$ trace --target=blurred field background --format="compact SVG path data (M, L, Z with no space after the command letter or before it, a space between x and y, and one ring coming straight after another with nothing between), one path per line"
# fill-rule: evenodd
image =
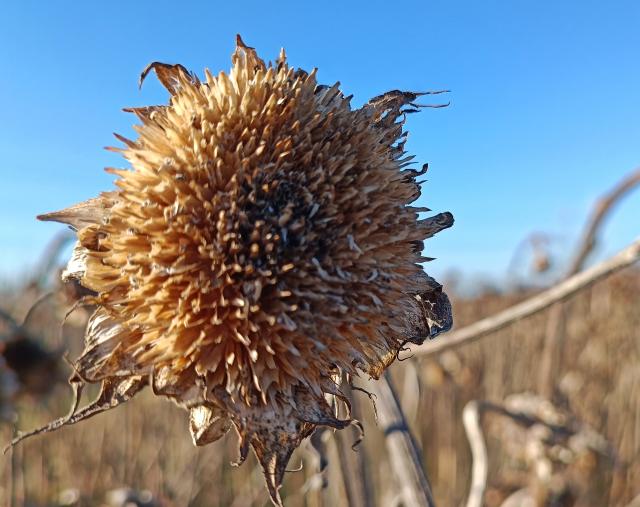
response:
M463 505L469 492L471 456L462 421L463 408L471 399L502 405L515 396L533 403L534 410L568 429L573 421L589 431L586 442L535 436L544 426L520 424L496 412L483 414L481 426L488 446L489 473L484 506L500 506L510 494L525 488L538 488L538 505L628 506L640 491L640 320L637 303L640 296L640 271L629 269L588 288L564 304L562 360L554 374L552 405L532 397L540 391L540 367L550 311L545 311L467 346L428 357L410 357L392 367L393 377L406 416L418 444L439 506ZM260 469L253 459L239 469L228 464L236 459L237 445L233 435L205 448L195 448L189 437L186 414L171 403L145 393L124 406L86 422L29 440L10 451L0 463L0 504L38 506L88 505L223 506L260 506L269 504ZM59 241L54 241L52 250L47 251L39 277L2 293L4 364L1 371L3 421L0 426L0 437L5 444L11 439L14 423L26 430L66 414L71 402L70 388L64 383L70 372L62 357L63 351L72 357L80 351L84 328L89 312L78 308L62 323L77 294L77 287L61 287L55 279L57 267L47 256L54 255ZM401 483L395 478L382 435L373 418L372 406L365 394L355 393L359 413L365 424L365 439L355 452L350 449L356 433L326 431L314 438L326 449L327 469L319 473L318 453L308 444L295 453L282 491L287 506L349 506L344 477L363 472L357 462L362 459L368 477L369 505L402 505ZM473 297L453 297L457 327L464 326L526 298L536 291L520 287L506 292L487 289ZM553 467L546 475L539 467L548 462ZM547 440L542 451L533 444ZM21 345L19 360L12 350ZM25 324L12 329L11 320Z
M91 308L71 310L81 293L79 286L61 286L58 273L71 252L71 234L60 226L36 223L35 216L93 197L113 184L101 168L125 164L117 155L101 150L114 131L132 138L134 118L121 112L123 107L165 103L168 96L152 81L138 92L137 75L151 61L179 62L198 73L228 69L236 32L267 58L275 58L283 45L293 66L318 67L321 83L339 81L357 105L386 90L452 89L449 107L409 117L407 150L432 166L417 205L454 213L456 225L426 243L426 255L438 258L425 266L453 299L454 332L533 296L564 279L584 246L586 253L577 271L608 258L637 237L640 230L640 173L638 169L640 129L639 2L630 0L612 3L544 0L537 2L408 1L398 6L379 1L342 3L250 2L113 2L101 3L6 1L0 14L0 54L4 67L0 91L0 444L9 443L18 430L29 430L68 413L72 400L67 360L78 355ZM640 269L635 265L590 286L569 299L467 345L430 355L407 353L390 369L399 400L439 506L547 507L640 507ZM252 455L240 469L229 465L238 458L234 434L202 449L192 446L186 412L146 391L127 404L83 423L29 439L0 456L0 506L201 507L270 506L262 474ZM406 478L400 477L369 398L356 390L357 414L365 426L365 438L353 453L356 430L319 432L293 455L282 493L287 507L409 507ZM473 464L488 467L482 502L470 500ZM98 390L87 389L82 402L93 399Z

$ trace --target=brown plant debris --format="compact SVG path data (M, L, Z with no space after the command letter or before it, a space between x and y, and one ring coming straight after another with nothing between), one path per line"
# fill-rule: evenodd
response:
M363 372L377 379L407 342L418 344L451 326L450 304L441 287L421 270L423 241L454 223L450 213L420 220L421 209L409 205L421 195L417 177L425 171L405 169L412 162L405 152L404 114L417 110L419 93L393 91L376 97L359 109L353 109L338 87L318 85L315 73L289 67L283 51L275 64L266 64L238 37L230 74L205 72L204 82L181 66L153 63L142 73L141 82L152 70L171 95L168 105L129 109L141 120L136 141L117 136L126 146L119 150L132 166L130 170L108 169L117 176L117 189L67 209L38 217L68 224L77 231L78 241L62 278L76 281L93 293L84 302L98 306L87 326L84 351L75 363L74 379L86 383L103 383L98 401L38 431L73 423L129 400L146 385L189 410L193 441L200 446L220 438L233 425L240 436L241 462L251 446L262 465L273 502L280 504L279 489L290 453L320 425L340 429L354 422L336 417L336 402L349 403L340 388L340 380Z

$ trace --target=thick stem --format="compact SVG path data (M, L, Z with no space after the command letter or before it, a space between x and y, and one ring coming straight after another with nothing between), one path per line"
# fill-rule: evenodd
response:
M373 507L374 503L372 496L373 492L364 446L359 446L353 450L354 439L353 432L346 430L335 432L338 442L337 446L344 485L350 507ZM351 394L354 392L346 385L343 389L351 401L351 405L352 417L359 419L361 416L357 398Z
M393 469L397 477L404 503L408 507L434 507L435 503L430 485L422 463L422 455L411 433L401 407L389 373L385 372L384 376L378 381L371 381L368 388L377 396L375 400L378 416L379 424L384 433L386 446L390 457Z

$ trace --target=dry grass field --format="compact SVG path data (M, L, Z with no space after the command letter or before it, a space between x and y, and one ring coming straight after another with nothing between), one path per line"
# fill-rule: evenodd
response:
M552 402L539 405L562 427L552 435L544 433L544 424L532 424L490 409L483 412L481 426L488 450L488 476L484 505L500 506L510 494L527 486L537 499L533 505L626 506L640 493L640 367L640 274L632 268L588 288L565 303L564 348ZM144 393L122 407L77 425L28 440L7 452L0 462L0 505L25 506L99 505L114 506L261 506L270 504L260 469L253 457L240 469L229 464L237 458L237 444L232 434L204 448L195 448L190 440L185 413L169 402ZM540 367L548 310L463 347L433 356L410 358L394 365L392 372L405 414L420 447L438 506L464 506L468 494L472 459L462 420L463 407L471 400L512 407L514 398L532 400L540 384ZM370 497L364 501L377 506L401 505L401 483L396 478L368 397L357 393L359 414L365 425L365 440L353 452L350 447L357 437L355 431L326 431L314 436L315 446L306 443L292 456L282 493L286 506L347 506L344 478L355 461L365 464L355 474L367 473ZM13 433L12 412L20 430L30 429L67 413L72 398L65 380L70 371L64 360L53 361L25 348L21 358L34 354L34 360L12 370L3 365L3 421L0 425L0 440L9 442ZM61 326L73 296L59 288L42 300L43 290L36 283L3 291L0 308L18 322L28 318L19 332L51 351L67 350L71 358L79 352L87 313L77 309ZM456 326L464 326L530 296L525 293L484 294L471 299L454 299ZM575 435L562 435L565 427L578 427L600 444L594 446ZM17 337L7 321L0 328L4 342ZM325 472L319 473L319 447L328 463Z

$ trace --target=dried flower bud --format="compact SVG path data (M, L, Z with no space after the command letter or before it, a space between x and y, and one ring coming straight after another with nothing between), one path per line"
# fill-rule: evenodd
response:
M375 98L360 109L352 109L338 86L319 86L315 73L289 67L283 51L275 64L266 64L239 37L230 73L209 74L203 82L181 66L153 63L142 73L142 80L153 70L172 96L168 105L129 109L141 120L136 141L117 136L127 146L121 150L132 170L109 170L118 176L115 190L65 210L39 217L70 224L79 238L63 278L77 281L95 294L85 300L98 306L87 327L84 351L75 364L74 386L102 381L102 393L95 403L43 429L47 430L78 421L130 399L146 385L189 410L192 435L196 445L210 444L234 425L240 437L241 461L252 446L263 467L273 501L280 504L278 491L290 453L320 424L340 429L353 421L338 419L331 399L349 403L340 391L340 381L363 372L377 378L407 342L418 343L451 326L450 306L440 286L422 272L422 241L454 222L448 212L421 221L418 209L409 205L421 194L416 178L424 172L406 169L412 157L405 157L404 113L415 111L418 94L393 91Z

